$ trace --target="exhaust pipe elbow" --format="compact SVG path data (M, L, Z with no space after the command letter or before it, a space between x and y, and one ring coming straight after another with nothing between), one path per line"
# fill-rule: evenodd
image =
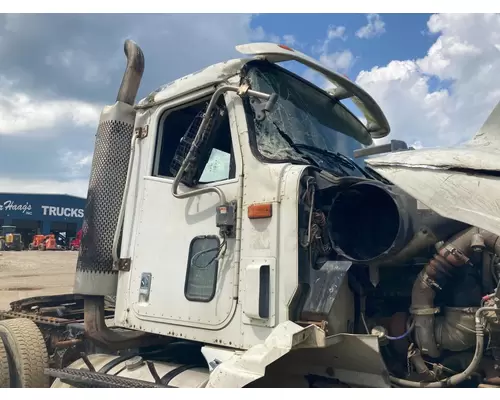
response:
M140 47L132 40L126 40L124 44L124 50L127 60L126 68L117 97L117 101L132 105L134 104L137 95L144 70L145 64L144 55Z
M144 343L143 339L147 336L147 333L134 331L128 331L118 332L111 329L107 326L105 321L104 296L84 296L84 317L85 335L94 342L103 347L115 350L137 347Z

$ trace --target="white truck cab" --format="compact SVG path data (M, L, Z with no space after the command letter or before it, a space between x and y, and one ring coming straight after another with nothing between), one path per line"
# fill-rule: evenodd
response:
M251 53L252 57L220 63L166 85L138 103L134 131L148 132L136 142L126 201L121 258L130 259L130 269L119 272L115 323L120 326L240 349L247 349L262 342L279 323L297 319L293 307L299 288L299 207L300 183L307 171L324 170L335 176L366 177L366 173L349 159L355 150L372 143L370 128L365 126L334 97L276 64L277 60L297 60L322 72L326 71L312 60L296 51L273 44L254 44L237 47L241 52ZM204 118L209 119L184 179L177 183L176 177ZM331 322L330 329L346 331L353 318L342 318L345 323ZM378 138L390 130L382 117L380 126L370 127ZM332 152L333 156L322 156L321 151ZM329 71L327 77L338 77Z
M498 105L471 143L456 148L413 150L400 140L377 146L373 142L390 134L389 124L377 103L360 87L291 47L269 43L248 44L236 47L246 57L220 63L167 84L135 104L135 99L144 68L144 56L135 42L124 43L128 63L115 104L104 108L98 126L75 281L73 308L83 303L83 328L61 341L72 349L60 368L49 368L45 373L55 379L51 386L146 387L432 387L498 385L500 381L500 327L497 316L500 299L500 208L494 198L498 191L500 110ZM23 339L17 332L30 330L41 342L29 357L39 359L24 385L46 384L41 367L47 363L48 352L58 352L61 340L41 326L55 320L18 311L41 301L29 299L15 303L16 309L1 315L15 319L0 323L0 334L9 333L13 338L6 347L15 349ZM334 87L325 91L277 64L283 61L296 61L323 75ZM71 310L53 298L45 300L46 310ZM342 103L349 98L362 112L364 123ZM35 324L29 325L26 318L34 318L45 334L48 351L41 344L44 339ZM356 163L355 158L384 152L390 154ZM110 298L115 298L113 309L106 308ZM485 352L484 334L490 339Z

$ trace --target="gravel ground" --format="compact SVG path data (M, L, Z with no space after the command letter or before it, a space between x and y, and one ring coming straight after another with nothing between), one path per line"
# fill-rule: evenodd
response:
M78 252L74 251L8 251L4 252L0 252L0 310L4 310L9 309L9 303L23 298L36 296L58 294L72 293L73 289L75 271Z

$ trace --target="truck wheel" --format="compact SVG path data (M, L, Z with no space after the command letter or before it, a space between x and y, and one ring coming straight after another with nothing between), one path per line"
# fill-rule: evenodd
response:
M9 363L6 350L2 340L0 339L0 388L9 388L10 386L10 382Z
M15 319L5 320L0 321L0 334L5 337L6 346L8 346L14 360L15 370L15 379L17 382L17 387L28 388L49 388L49 377L44 374L44 369L48 367L48 356L46 346L41 332L35 323L30 320L22 318Z

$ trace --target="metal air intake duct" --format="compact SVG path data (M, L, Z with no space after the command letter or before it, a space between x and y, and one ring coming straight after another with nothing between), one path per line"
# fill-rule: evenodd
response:
M431 210L418 207L416 200L395 186L387 185L377 181L368 180L356 183L338 192L333 201L328 217L328 230L333 247L337 253L354 262L370 265L376 265L382 262L386 265L397 265L410 259L423 250L467 227L467 225L460 222L442 217Z
M133 41L127 40L124 45L124 49L127 59L127 65L118 94L116 104L103 108L98 125L83 223L81 245L77 263L74 289L75 293L92 296L116 295L117 272L113 270L113 243L116 230L126 181L136 112L133 107L144 69L144 57L140 48Z

